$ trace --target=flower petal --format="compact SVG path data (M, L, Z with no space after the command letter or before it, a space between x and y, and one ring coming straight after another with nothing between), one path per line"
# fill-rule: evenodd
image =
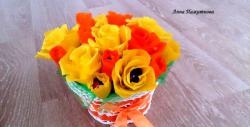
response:
M88 87L92 90L91 91L95 93L95 95L99 97L100 98L106 98L109 94L111 91L111 83L109 77L109 76L104 73L95 73L94 75L94 79L96 79L100 82L102 83L97 85L99 86L95 87L92 86ZM95 84L93 83L97 83L99 82L92 81L91 85Z
M119 25L117 26L125 25L126 24L126 20L132 18L132 15L128 14L121 14L111 11L110 10L107 16L108 22L110 24Z

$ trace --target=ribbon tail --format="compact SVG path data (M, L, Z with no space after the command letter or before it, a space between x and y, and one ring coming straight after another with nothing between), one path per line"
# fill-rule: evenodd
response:
M131 110L128 114L128 116L133 122L136 127L154 127L150 121L140 112L136 110L132 111Z
M127 122L128 118L127 117L127 113L123 111L119 113L113 126L116 127L127 127Z

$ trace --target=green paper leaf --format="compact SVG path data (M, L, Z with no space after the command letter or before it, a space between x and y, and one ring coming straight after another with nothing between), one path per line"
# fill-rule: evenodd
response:
M157 80L157 81L159 85L163 85L164 83L165 78L167 77L170 70L173 65L174 65L175 61L171 61L167 66L167 71L162 74L161 74Z
M172 62L168 63L168 68L170 68L174 65L175 61L170 61Z

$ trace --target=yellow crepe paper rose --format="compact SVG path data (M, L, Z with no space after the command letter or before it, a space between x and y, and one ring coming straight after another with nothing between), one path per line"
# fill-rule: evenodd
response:
M127 44L131 37L131 31L128 27L123 25L123 26L120 27L116 25L109 25L107 19L105 15L99 15L101 16L97 16L95 20L96 22L95 26L92 27L92 34L95 38L95 40L90 39L88 40L89 44L93 47L100 48L101 51L108 49L111 50L117 50L121 52L125 49L127 48Z
M153 19L149 17L142 17L138 18L133 18L129 20L128 21L128 25L138 25L138 26L143 28L150 32L152 32L156 33L156 35L161 39L159 40L166 42L164 41L172 40L172 34L168 32L167 32Z
M87 85L90 86L92 82L94 74L101 68L100 56L99 55L98 50L99 49L95 48L88 46L90 45L84 44L79 47L69 51L59 62L59 63L61 69L62 75L66 75L67 82L68 81L76 81Z
M138 49L135 49L131 50L125 50L123 53L123 57L119 60L116 63L114 68L112 72L112 76L115 93L124 98L126 98L130 96L143 91L147 91L154 90L156 87L155 74L153 68L149 66L151 58L149 54L144 50Z
M89 87L93 93L100 98L106 98L108 96L111 91L111 83L108 75L104 73L95 73L94 76L93 80L90 84L92 85L90 86Z
M42 44L41 50L38 53L37 51L36 57L39 58L51 59L50 54L49 55L50 50L56 46L60 45L61 46L66 50L68 50L71 48L76 47L80 45L79 39L77 34L78 28L78 26L73 27L71 30L68 30L67 25L65 24L60 27L58 27L49 31L44 34L45 37Z

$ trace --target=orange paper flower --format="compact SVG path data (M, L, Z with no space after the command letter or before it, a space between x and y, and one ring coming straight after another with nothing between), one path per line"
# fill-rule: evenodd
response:
M59 46L55 46L55 47L51 49L49 53L52 59L58 64L59 61L66 53L67 52L62 46L58 45Z
M155 33L151 32L149 32L146 30L138 26L131 26L132 31L131 40L129 41L128 48L131 49L143 49L147 51L150 55L162 54L162 52L164 48L166 45L166 43L160 41L160 40Z
M119 58L119 56L118 51L105 50L101 58L102 64L102 66L101 71L105 73L110 77L111 77L112 71L113 68L116 62Z
M91 33L91 27L94 26L95 22L93 18L92 17L91 13L78 13L76 16L76 20L80 27L79 26L79 30L78 32L79 38L82 43L87 43L87 42L89 38L93 38L92 34Z
M107 16L108 22L110 24L121 26L121 25L125 25L126 23L126 19L128 19L132 18L132 15L126 14L122 15L124 14L121 14L111 11L110 10Z

